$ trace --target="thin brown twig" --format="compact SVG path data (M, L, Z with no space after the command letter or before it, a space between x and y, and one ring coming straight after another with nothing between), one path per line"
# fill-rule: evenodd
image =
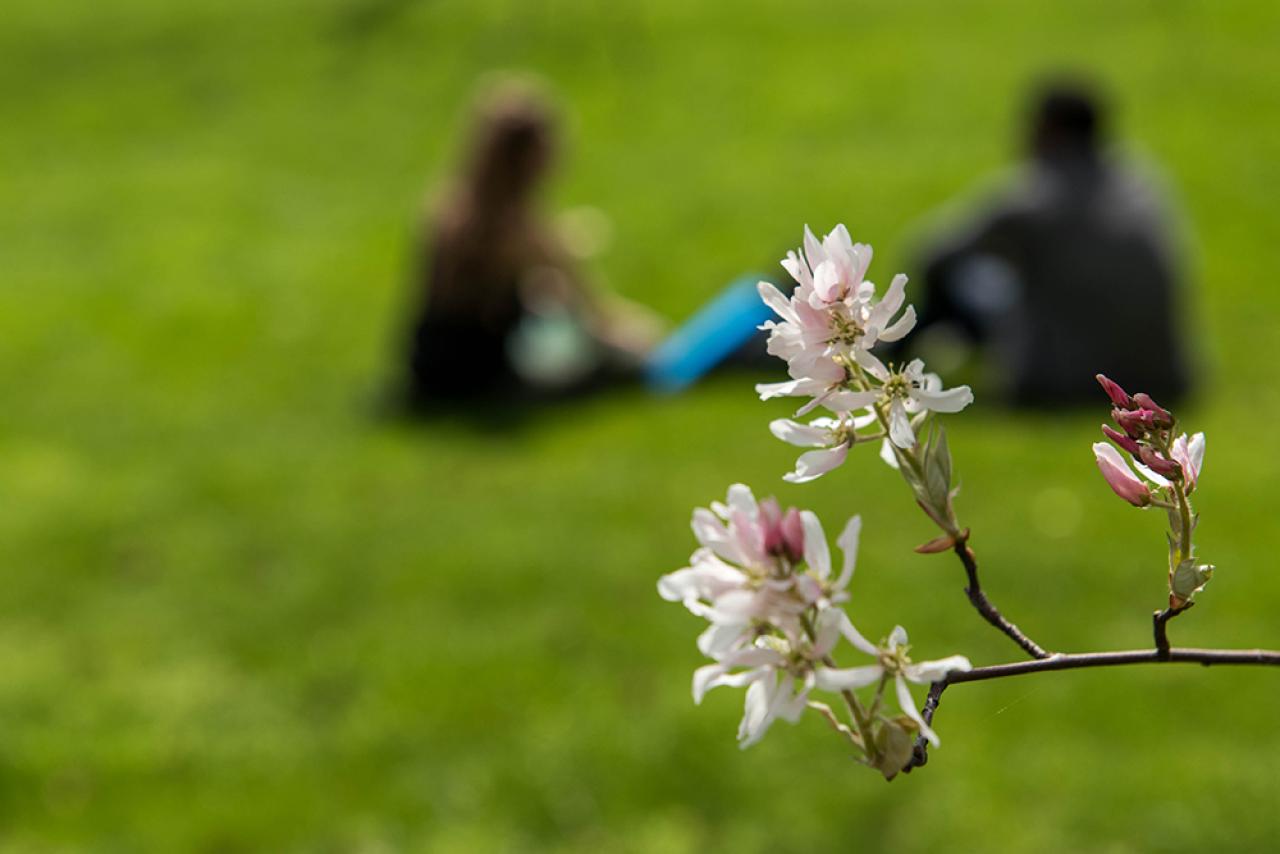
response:
M1280 651L1255 649L1245 650L1230 650L1187 648L1170 648L1162 652L1158 649L1117 651L1071 654L1057 654L1041 659L980 667L965 671L953 671L941 680L932 684L928 698L921 714L926 723L932 723L943 692L950 685L990 680L1041 672L1141 664L1192 663L1204 666L1221 665L1247 665L1280 666ZM917 739L913 755L903 770L908 772L927 763L927 743L922 737Z
M982 589L979 581L976 557L967 542L967 535L956 539L953 549L965 567L968 583L965 592L971 603L983 618L1010 638L1025 652L1034 659L1041 660L1050 658L1051 654L1032 640L1014 624L1005 618L998 609L988 598Z
M1171 649L1167 635L1167 623L1175 617L1189 609L1195 604L1190 601L1180 607L1175 607L1171 605L1162 611L1153 612L1153 631L1156 650L1162 658L1167 658Z

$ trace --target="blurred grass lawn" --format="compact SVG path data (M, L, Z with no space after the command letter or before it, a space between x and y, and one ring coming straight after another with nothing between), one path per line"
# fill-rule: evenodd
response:
M872 451L813 487L779 481L795 457L764 428L782 410L755 401L748 378L724 378L674 400L618 395L541 417L516 432L403 428L370 416L402 309L409 240L425 187L455 161L459 124L476 75L495 67L538 69L569 102L572 147L556 202L598 204L614 218L618 240L598 271L620 290L680 319L744 269L769 269L807 221L822 230L841 220L878 248L877 280L901 267L913 222L1010 156L1016 106L1031 75L1060 64L1094 69L1115 91L1124 135L1165 167L1194 226L1201 291L1189 327L1213 380L1189 419L1209 432L1200 547L1221 569L1196 611L1173 626L1179 644L1280 646L1271 492L1280 480L1272 426L1280 416L1277 361L1280 12L1271 2L896 3L837 9L816 3L395 2L13 2L0 20L0 384L0 543L0 848L149 850L1136 850L1269 849L1280 832L1280 685L1274 672L1151 668L1038 677L954 689L938 719L944 745L926 770L888 784L850 762L818 719L778 728L745 754L733 744L741 692L715 692L696 710L688 697L697 620L655 596L654 582L692 550L686 517L738 479L821 512L831 533L853 511L867 519L852 616L870 634L904 622L920 653L1006 661L1013 650L966 609L957 565L909 552L930 530ZM1103 412L1063 419L1004 415L980 404L950 423L968 523L994 599L1043 642L1067 650L1145 645L1162 584L1162 522L1110 499L1087 450ZM1080 305L1081 335L1102 306Z

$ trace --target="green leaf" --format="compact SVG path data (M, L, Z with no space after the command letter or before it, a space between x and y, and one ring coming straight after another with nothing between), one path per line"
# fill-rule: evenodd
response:
M1171 592L1174 596L1186 601L1190 601L1196 593L1201 590L1212 576L1215 569L1214 565L1198 564L1195 559L1188 559L1181 562L1174 571L1170 585Z

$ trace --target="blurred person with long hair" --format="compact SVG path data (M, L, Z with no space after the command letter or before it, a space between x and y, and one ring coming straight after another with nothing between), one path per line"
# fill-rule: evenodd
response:
M465 167L451 183L427 223L413 289L418 303L407 346L407 398L411 408L428 408L444 402L491 397L518 400L551 397L638 375L644 358L656 339L656 322L643 310L590 285L582 276L569 249L540 212L536 203L557 156L556 122L544 94L528 80L508 79L486 91L479 101Z
M1071 404L1096 397L1094 375L1101 372L1163 398L1175 399L1189 389L1190 379L1178 312L1184 278L1170 210L1151 177L1105 150L1106 114L1103 103L1088 84L1063 79L1041 87L1031 104L1026 142L1028 158L1015 177L976 215L936 237L922 255L926 298L920 326L927 339L963 340L990 348L997 382L1011 402L1035 406Z

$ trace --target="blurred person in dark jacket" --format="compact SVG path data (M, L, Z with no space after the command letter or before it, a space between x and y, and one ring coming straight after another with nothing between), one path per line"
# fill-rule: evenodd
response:
M1056 83L1042 89L1030 113L1029 156L1016 178L974 218L933 242L922 258L926 298L919 328L935 333L942 329L989 348L997 378L1010 402L1026 405L1066 405L1097 397L1094 375L1100 372L1149 391L1159 399L1176 399L1189 389L1189 371L1179 328L1178 306L1183 275L1168 209L1152 181L1108 155L1104 148L1106 117L1101 103L1088 87L1075 83Z
M554 396L639 374L644 356L657 338L653 320L641 309L588 285L568 248L537 207L538 196L555 160L557 145L554 116L539 88L526 80L509 79L489 89L480 100L466 167L445 192L442 201L428 216L414 288L417 305L407 344L407 403L415 409L483 397L516 400Z

